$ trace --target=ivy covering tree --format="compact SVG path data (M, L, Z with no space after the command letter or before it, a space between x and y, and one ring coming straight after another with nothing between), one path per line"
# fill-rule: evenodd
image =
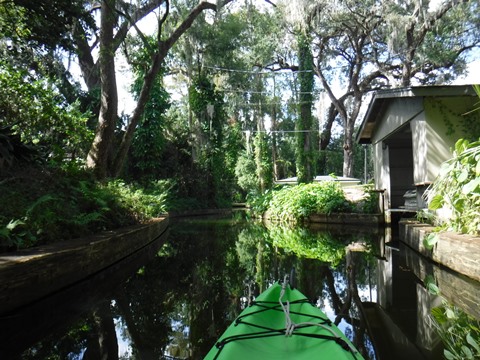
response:
M296 157L298 183L307 183L312 181L315 175L314 168L315 165L313 153L314 152L312 142L313 122L312 110L313 102L314 79L313 68L313 60L310 47L310 40L308 34L300 33L297 37L298 41L299 65L299 72L300 92L299 117L296 124L296 138L297 142Z
M224 133L228 126L222 95L216 91L213 83L204 75L200 74L193 82L189 90L189 103L194 116L195 125L194 144L196 153L194 158L205 171L206 173L211 175L204 184L203 193L210 194L209 199L216 199L218 205L224 202L230 197L228 195L233 182L233 167L226 167L226 156L224 140L225 136Z

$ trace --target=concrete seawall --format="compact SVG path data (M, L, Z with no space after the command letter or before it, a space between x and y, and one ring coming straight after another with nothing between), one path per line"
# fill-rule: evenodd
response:
M29 304L97 273L127 258L162 237L166 232L168 225L168 218L158 218L148 223L106 232L90 237L77 239L0 255L0 314L4 314Z

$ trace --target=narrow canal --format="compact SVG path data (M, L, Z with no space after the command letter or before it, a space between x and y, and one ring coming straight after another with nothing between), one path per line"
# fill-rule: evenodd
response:
M295 269L297 288L328 315L351 340L367 359L441 359L443 351L436 324L432 319L432 308L439 318L458 319L460 331L479 325L480 284L437 267L404 246L383 229L338 227L321 228L287 227L276 224L264 225L243 219L241 212L227 219L190 218L172 221L168 240L163 244L155 244L141 257L120 265L29 307L23 311L0 318L0 359L100 359L105 354L111 359L202 359L218 337L248 302L272 283Z

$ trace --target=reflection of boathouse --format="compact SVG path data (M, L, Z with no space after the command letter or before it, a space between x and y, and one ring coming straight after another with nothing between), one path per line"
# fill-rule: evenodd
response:
M400 360L409 359L430 360L442 358L443 346L431 319L432 309L442 305L443 300L455 306L464 313L476 319L480 319L480 310L478 306L478 295L480 291L480 283L435 264L425 258L402 242L392 242L388 236L380 245L380 253L377 259L376 290L377 297L375 302L367 301L362 303L362 312L367 324L368 332L375 348L376 359L383 360ZM428 288L425 284L425 280L430 278L440 289L440 296L430 293Z
M356 138L360 144L373 144L375 183L376 189L385 191L385 207L387 214L397 211L414 211L425 206L422 195L438 174L441 164L452 156L452 149L459 138L467 136L466 132L478 118L472 119L479 114L464 115L475 108L475 104L478 100L471 86L424 86L380 91L374 94Z

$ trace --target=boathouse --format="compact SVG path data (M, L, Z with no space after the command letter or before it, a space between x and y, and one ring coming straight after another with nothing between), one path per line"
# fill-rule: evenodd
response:
M442 163L452 157L452 150L457 140L472 133L472 126L480 127L479 114L471 111L478 106L478 99L471 85L460 86L424 86L378 91L373 95L356 138L359 144L371 144L373 148L375 188L384 192L384 206L387 222L391 219L390 215L395 212L413 212L426 206L423 196L425 191L438 175Z

